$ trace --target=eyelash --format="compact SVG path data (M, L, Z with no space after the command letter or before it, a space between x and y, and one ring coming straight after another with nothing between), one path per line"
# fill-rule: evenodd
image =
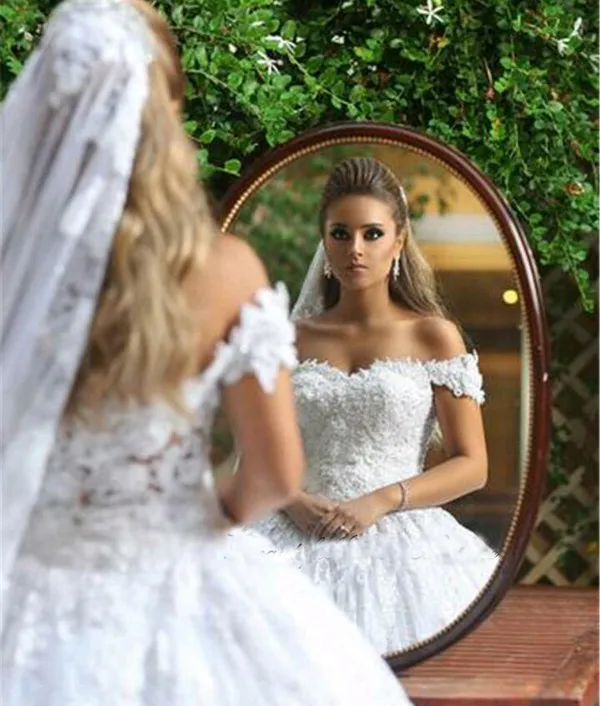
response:
M365 239L370 240L375 240L383 237L384 233L378 228L369 228L365 233ZM331 230L330 235L331 237L337 240L343 239L343 238L349 236L346 230L339 228Z

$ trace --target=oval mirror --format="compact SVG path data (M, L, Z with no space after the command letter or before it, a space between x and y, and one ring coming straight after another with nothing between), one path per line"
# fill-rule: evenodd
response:
M408 128L380 123L339 123L309 132L264 155L231 187L222 204L222 229L248 239L266 261L272 281L284 281L294 304L323 233L318 214L325 187L332 172L342 161L357 157L369 158L368 164L382 165L403 185L414 242L432 269L449 318L458 324L468 352L466 357L482 374L485 402L480 406L488 457L487 481L450 502L388 516L356 539L321 542L295 526L296 534L286 533L287 514L279 523L260 525L282 552L287 552L355 619L397 672L441 650L474 628L498 603L513 581L531 534L546 472L549 420L549 355L538 272L519 223L493 183L462 153ZM459 398L464 380L452 362L448 379L439 371L424 385L420 375L429 363L384 359L355 370L339 370L334 361L304 360L294 375L299 419L307 452L307 490L336 502L375 491L378 477L392 462L415 468L407 474L425 474L452 459L435 438L435 385L449 386ZM352 228L360 229L361 212L336 209L335 218L348 242ZM215 461L222 461L229 453L227 428L217 428ZM316 348L327 332L314 327L308 338ZM364 249L379 236L363 232ZM459 390L453 389L450 377L459 375ZM390 420L397 422L397 433L390 431ZM229 472L231 465L221 464L219 472ZM359 225L344 226L353 217Z

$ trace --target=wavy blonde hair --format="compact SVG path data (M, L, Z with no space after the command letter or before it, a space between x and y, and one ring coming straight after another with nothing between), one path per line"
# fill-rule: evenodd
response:
M146 402L161 397L177 408L182 408L179 392L181 382L197 371L199 344L198 327L187 285L191 278L202 266L218 230L209 210L206 194L199 182L195 150L182 125L179 112L183 104L185 79L178 56L176 39L161 16L142 0L129 0L145 18L155 38L155 57L149 68L150 91L142 116L141 131L124 210L115 234L102 288L91 327L86 349L69 402L68 411L83 407L94 407L107 396L122 402Z

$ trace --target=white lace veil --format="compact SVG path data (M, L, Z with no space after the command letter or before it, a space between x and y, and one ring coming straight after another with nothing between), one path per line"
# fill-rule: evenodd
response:
M301 290L291 312L291 319L294 321L315 316L323 312L324 305L321 287L325 261L325 252L322 240L320 240L302 285Z
M2 592L7 588L13 563L27 526L29 515L36 501L62 413L80 363L105 270L112 240L123 209L140 132L141 116L149 88L148 64L152 57L152 38L141 14L123 0L67 0L53 13L38 47L11 88L0 110L2 208L0 224L0 271L1 293L0 340L1 443Z

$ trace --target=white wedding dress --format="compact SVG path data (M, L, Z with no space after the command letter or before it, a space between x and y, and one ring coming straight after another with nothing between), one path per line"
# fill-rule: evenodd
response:
M491 577L499 561L495 552L442 508L432 508L387 515L355 540L321 540L307 538L283 512L254 525L254 529L265 535L318 585L326 588L337 604L357 623L372 643L385 655L427 639L457 618L472 602ZM456 396L466 395L481 403L485 400L476 354L467 354L447 360L423 362L407 359L384 359L354 373L346 373L325 362L306 360L294 372L295 397L308 465L305 492L336 500L351 499L422 472L424 460L435 421L433 385L447 386Z
M240 322L227 342L221 343L209 368L186 385L185 396L197 413L191 425L160 404L124 413L108 409L104 427L92 429L81 426L62 431L48 465L42 489L4 597L7 602L2 640L2 706L389 706L409 703L393 674L347 618L308 579L272 551L265 540L232 528L222 515L214 492L208 454L210 430L221 387L251 373L269 390L281 365L294 364L293 330L287 316L286 290L264 290L255 303L244 306Z

